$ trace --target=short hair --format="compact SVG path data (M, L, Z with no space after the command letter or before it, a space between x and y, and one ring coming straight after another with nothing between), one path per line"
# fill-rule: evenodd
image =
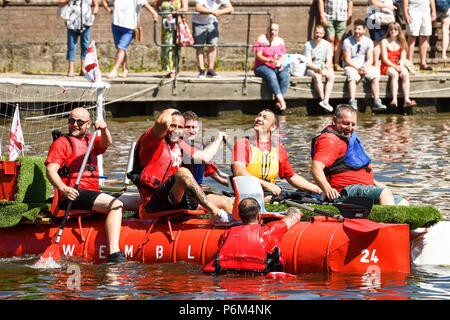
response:
M258 201L253 198L249 197L247 197L240 201L239 206L238 204L239 215L241 219L244 224L247 223L251 222L256 219L256 218L259 212L260 214L261 208L258 202Z
M356 110L348 104L338 104L336 108L334 113L334 117L335 115L337 119L340 119L343 111L348 111L352 113L356 113Z
M183 114L179 111L178 110L173 112L172 112L171 116L179 116L183 117Z
M264 112L268 112L273 114L274 118L274 123L276 126L277 128L279 125L279 121L274 111L270 109L264 109L262 110L258 113Z
M325 27L321 24L316 24L314 28L315 31L317 28L321 28L321 29L325 30Z
M354 25L355 27L358 26L363 26L365 28L366 26L365 21L361 19L357 19L354 21Z
M198 121L199 119L197 115L197 114L192 111L186 111L182 114L186 122L187 121L191 120L195 121Z

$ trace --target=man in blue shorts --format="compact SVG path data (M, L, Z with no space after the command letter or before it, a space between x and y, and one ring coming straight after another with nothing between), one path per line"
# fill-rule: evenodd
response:
M214 66L217 53L217 45L219 34L217 17L226 14L232 13L234 10L230 0L196 0L195 11L202 14L197 15L193 15L192 21L193 23L193 29L195 44L198 67L199 67L199 78L205 78L204 57L204 44L211 45L208 49L208 70L206 75L215 78L219 76L214 71Z

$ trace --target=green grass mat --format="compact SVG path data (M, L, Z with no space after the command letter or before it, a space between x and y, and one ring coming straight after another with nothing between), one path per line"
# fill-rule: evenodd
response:
M430 206L390 206L374 205L368 218L369 219L377 222L394 223L409 224L411 230L432 225L442 220L443 218L442 213L438 210ZM265 204L266 211L277 212L286 210L289 206L282 204ZM335 214L339 214L339 210L333 206L325 205L311 205L308 206ZM303 214L302 221L308 221L310 217L318 214L299 208Z
M24 218L34 223L38 214L38 213L47 209L50 209L50 204L36 203L17 203L9 202L8 204L4 202L0 204L0 228L12 227L16 225Z

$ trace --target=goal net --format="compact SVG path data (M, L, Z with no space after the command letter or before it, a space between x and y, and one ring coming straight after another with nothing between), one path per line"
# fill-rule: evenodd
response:
M110 84L104 82L98 83L46 80L7 78L0 78L0 155L6 157L8 153L11 125L15 110L19 108L20 119L24 140L23 156L46 156L52 140L52 131L59 130L63 133L67 133L67 118L73 108L84 107L91 111L91 119L104 119L103 101Z

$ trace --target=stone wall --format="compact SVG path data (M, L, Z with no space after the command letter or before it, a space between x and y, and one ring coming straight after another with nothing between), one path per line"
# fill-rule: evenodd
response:
M66 55L66 28L63 20L56 15L57 0L17 0L0 0L0 72L46 73L57 72L65 72L67 68ZM274 22L280 23L280 36L284 38L290 53L300 52L309 37L317 15L316 0L233 0L234 12L271 12ZM159 47L155 44L153 22L149 13L144 9L141 13L141 26L145 29L144 41L131 44L128 51L129 67L135 71L159 71ZM115 51L111 30L110 15L101 7L95 21L91 35L91 40L95 40L102 71L107 71L114 63ZM228 15L220 18L220 44L246 45L248 15ZM228 70L243 69L246 49L242 48L219 48L217 67ZM251 18L250 44L260 34L264 32L269 23L268 16L258 15ZM181 70L196 70L195 52L192 48L182 48ZM367 4L366 0L355 0L355 19L364 17ZM190 0L188 10L193 11L195 1ZM249 49L250 67L253 63L253 54ZM156 38L160 42L160 30L158 24ZM190 21L192 17L188 16L186 20Z

